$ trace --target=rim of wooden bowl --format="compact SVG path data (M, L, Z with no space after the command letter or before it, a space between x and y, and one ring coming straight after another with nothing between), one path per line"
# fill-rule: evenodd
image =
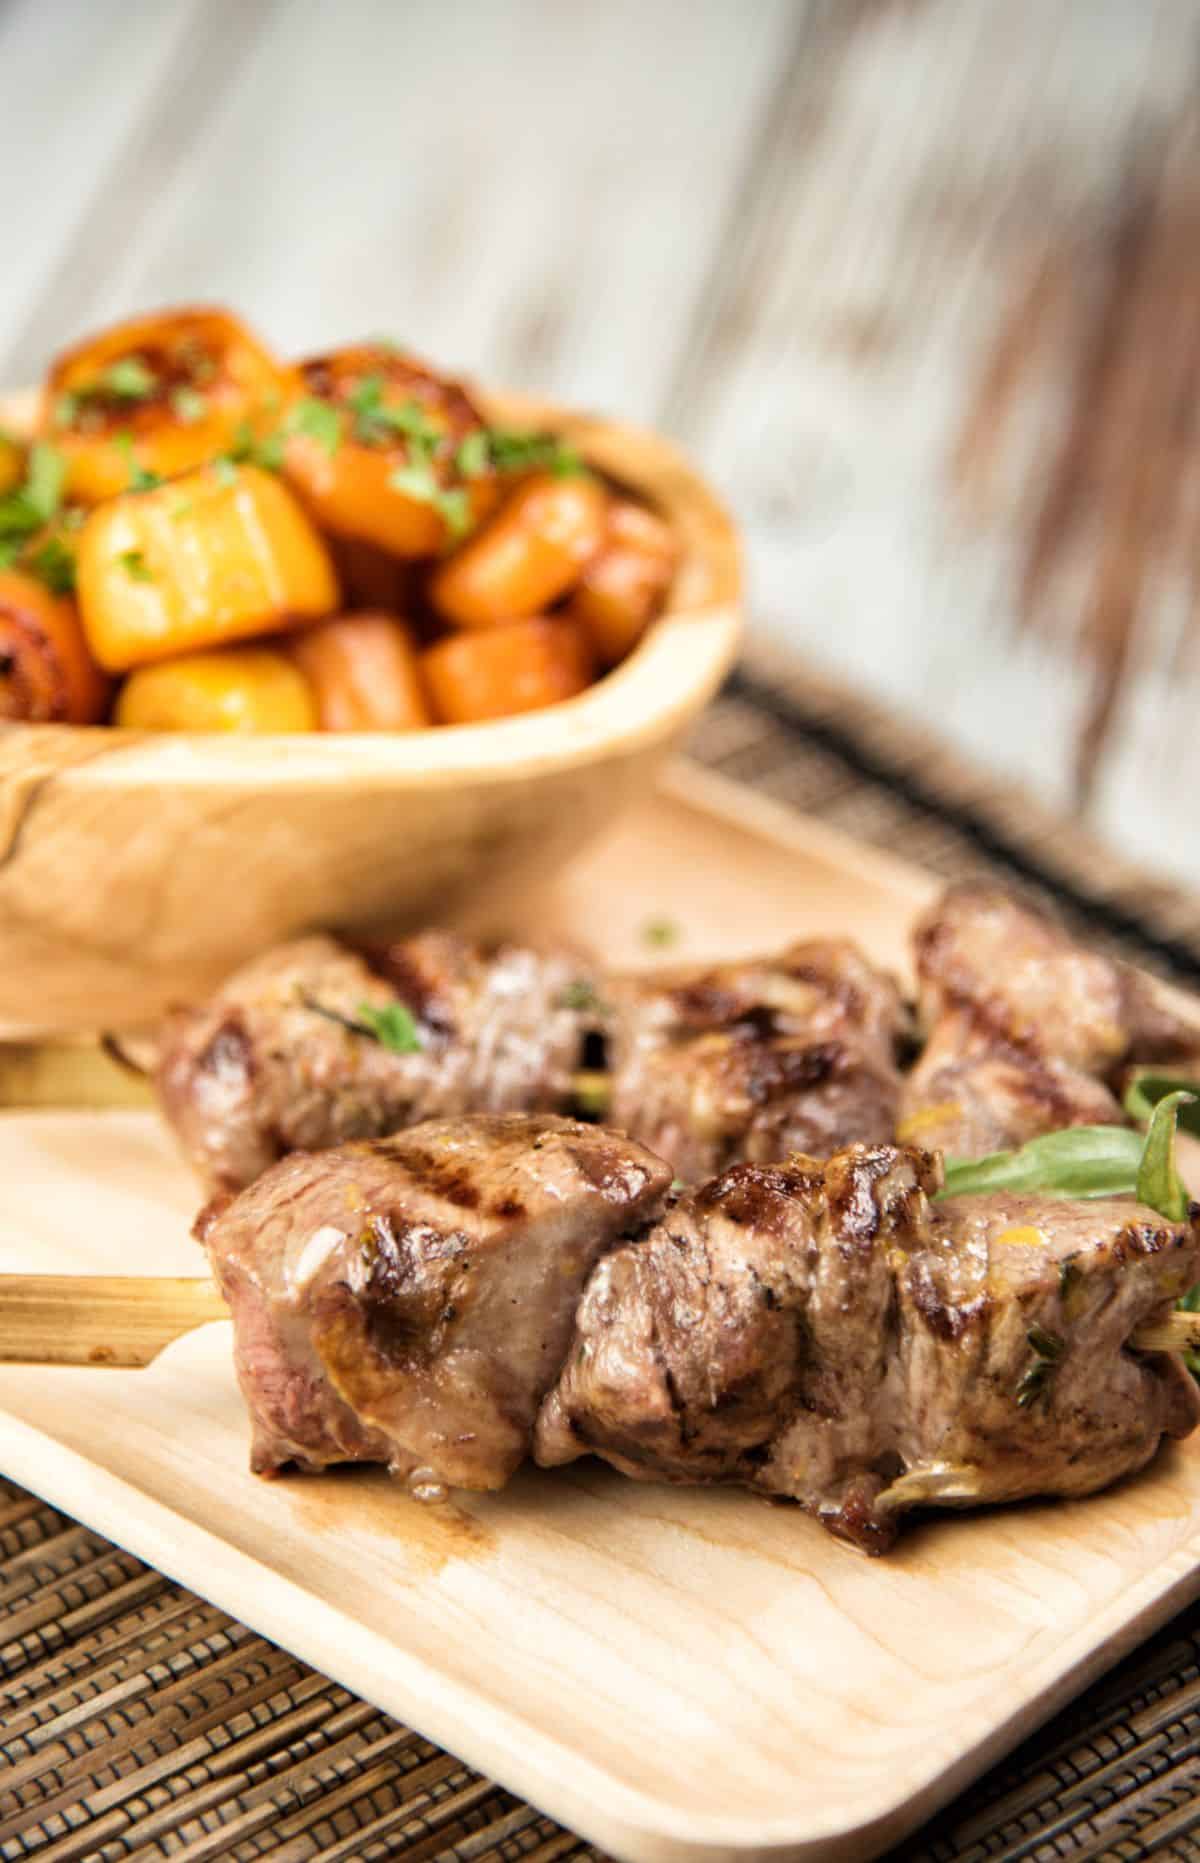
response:
M572 767L670 737L705 705L733 663L742 627L742 556L734 523L719 499L681 451L657 432L573 410L520 392L492 391L478 396L490 421L548 427L568 440L588 462L646 499L674 525L683 552L667 605L630 656L577 697L538 711L479 724L438 726L415 732L248 734L138 732L108 725L8 724L4 735L16 734L32 759L70 766L90 783L228 783L259 788L386 777L446 786L470 779ZM28 390L0 398L0 423L28 435L36 419L37 392Z

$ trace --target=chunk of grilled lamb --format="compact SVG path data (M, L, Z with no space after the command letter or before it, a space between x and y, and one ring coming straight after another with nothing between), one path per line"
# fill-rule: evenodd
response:
M673 1161L681 1177L695 1181L737 1159L771 1162L797 1150L821 1156L854 1141L876 1142L893 1135L901 1085L894 1055L904 1019L898 987L847 941L815 941L795 944L777 957L609 982L611 1094L609 1118Z
M1066 1125L1123 1123L1124 1116L1114 1090L1129 1063L1158 1062L1200 1070L1200 1006L1193 1018L1181 1014L1167 991L1126 964L1083 948L1062 928L998 888L969 884L951 887L917 925L914 942L922 1021L930 1040L903 1088L899 1135L964 1158L983 1155Z
M197 1225L234 1320L236 1370L253 1422L252 1467L269 1474L290 1463L309 1470L346 1460L381 1461L423 1493L445 1485L486 1490L501 1487L529 1451L537 1408L566 1357L579 1297L591 1267L607 1247L657 1214L670 1182L670 1168L634 1142L599 1128L549 1116L482 1116L424 1123L398 1135L285 1158L233 1200L217 1200Z
M563 1105L593 1016L575 1004L589 1000L576 958L504 946L489 956L453 933L428 932L365 957L329 936L312 936L281 946L241 968L203 1007L177 1012L166 1028L155 1080L162 1108L196 1170L211 1189L240 1189L292 1149L323 1149L352 1139L382 1135L428 1117L476 1111L538 1111ZM399 1003L411 1013L420 1047L400 1054L373 1037L361 1014Z
M1165 1435L1186 1435L1200 1412L1195 1387L1177 1359L1127 1350L1134 1329L1165 1312L1200 1271L1200 1207L1180 1225L1127 1201L1082 1202L1002 1195L929 1202L941 1179L937 1161L917 1148L881 1146L845 1149L824 1164L801 1158L773 1169L742 1164L674 1205L645 1239L619 1247L598 1263L582 1301L567 1365L538 1417L534 1455L547 1466L593 1452L634 1478L735 1482L798 1500L837 1534L872 1552L887 1550L904 1511L925 1504L973 1505L1043 1494L1085 1495L1144 1465Z

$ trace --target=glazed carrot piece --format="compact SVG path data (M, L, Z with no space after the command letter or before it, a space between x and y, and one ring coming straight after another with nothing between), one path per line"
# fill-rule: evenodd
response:
M25 467L24 450L16 438L0 428L0 497L17 487L24 475Z
M284 652L256 647L237 647L188 655L136 670L124 683L115 708L114 722L122 727L152 731L247 732L293 732L314 730L318 724L316 703L305 678Z
M441 616L460 627L490 627L540 612L569 591L603 542L609 496L596 479L582 472L562 477L540 472L522 481L485 525L434 571L429 584L429 598Z
M542 708L579 694L591 681L593 669L590 651L582 630L568 619L536 617L471 632L451 635L428 648L422 656L422 673L437 718L444 723L476 722Z
M123 322L84 341L56 361L47 380L40 428L67 459L69 494L90 504L115 496L143 475L173 477L206 462L278 417L292 372L276 361L240 321L221 309L197 308L160 313Z
M582 625L602 666L613 666L630 652L661 608L678 564L678 545L670 526L646 508L626 499L617 499L610 508L604 544L588 564L565 610Z
M482 417L463 388L386 345L353 346L300 364L296 394L285 419L285 472L322 530L376 545L398 558L433 556L457 536L466 534L497 498L494 474L484 455L467 474L461 449L470 436L482 436Z
M412 632L401 619L385 613L360 612L340 615L304 630L289 643L290 656L306 677L314 697L319 728L326 731L405 731L425 728L433 722L421 680L418 653Z
M103 718L111 688L89 653L74 601L53 595L39 579L16 570L0 570L0 720L92 724Z
M192 650L295 626L327 614L339 604L339 592L327 549L294 497L278 479L254 466L202 468L153 490L127 493L91 511L79 535L77 577L81 617L95 659L110 671L120 671Z

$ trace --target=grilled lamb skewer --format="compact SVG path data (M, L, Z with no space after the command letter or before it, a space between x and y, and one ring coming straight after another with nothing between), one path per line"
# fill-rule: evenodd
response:
M1123 1124L1125 1118L1116 1094L1125 1068L1153 1061L1200 1073L1200 1010L1191 1020L1181 1015L1164 989L1129 966L1080 946L1060 927L1001 890L977 883L950 887L916 926L914 942L922 1024L929 1033L926 1046L904 1087L898 1131L902 1138L966 1159L1018 1146L1037 1135L1074 1124Z
M202 1008L178 1011L165 1027L155 1079L162 1110L203 1181L214 1191L241 1189L289 1151L323 1149L352 1139L381 1136L438 1114L549 1110L564 1104L595 1014L593 984L576 957L503 946L488 956L454 933L430 931L364 956L331 937L316 935L280 946L238 970ZM412 1019L412 1051L400 1052L380 1040L365 1017L396 1012Z
M580 1294L593 1263L624 1234L634 1232L659 1210L671 1181L671 1167L623 1136L554 1116L480 1116L429 1121L397 1136L284 1159L234 1200L216 1199L196 1226L235 1321L235 1365L254 1425L252 1467L268 1474L291 1462L308 1470L347 1460L382 1461L425 1497L448 1485L479 1489L501 1488L530 1450L537 1408L566 1356Z
M737 1160L772 1161L799 1150L822 1157L851 1142L881 1142L893 1136L902 1084L895 1057L906 1019L895 980L873 968L850 941L815 940L794 944L775 958L661 972L645 978L609 980L605 992L612 1009L609 1030L611 1092L607 1118L672 1160L679 1175L692 1182Z
M1196 1390L1177 1357L1129 1349L1138 1329L1161 1326L1177 1296L1200 1276L1200 1209L1175 1224L1129 1201L1077 1202L1002 1194L935 1202L940 1163L917 1147L852 1146L823 1164L801 1156L775 1168L741 1163L695 1192L669 1194L669 1168L622 1135L561 1120L514 1117L432 1122L395 1138L289 1158L200 1223L214 1269L234 1314L238 1372L254 1424L254 1466L263 1471L349 1460L384 1461L425 1495L449 1486L500 1487L527 1453L549 1466L592 1452L635 1478L737 1483L801 1502L837 1534L872 1552L887 1550L902 1514L914 1507L1089 1493L1146 1464L1164 1435L1187 1435L1200 1413Z
M160 1103L190 1159L211 1189L240 1189L291 1149L320 1149L357 1137L380 1136L434 1115L568 1109L589 1034L610 1036L609 1118L671 1159L683 1176L703 1175L738 1157L771 1158L798 1147L823 1154L844 1143L890 1137L901 1087L894 1052L904 1021L898 990L847 942L798 944L774 960L693 969L652 982L598 978L574 956L538 954L507 945L489 956L453 934L430 932L364 957L329 937L310 937L279 948L236 972L203 1008L177 1013L166 1030L156 1077ZM412 1019L414 1051L396 1054L364 1020L397 1005Z

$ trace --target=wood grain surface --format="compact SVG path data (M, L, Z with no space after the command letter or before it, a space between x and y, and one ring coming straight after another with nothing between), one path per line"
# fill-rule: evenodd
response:
M585 1463L557 1473L526 1472L505 1493L422 1510L376 1470L263 1483L247 1474L247 1428L232 1376L227 1326L217 1323L176 1342L145 1371L0 1366L0 1467L617 1853L634 1860L869 1857L897 1839L1200 1588L1200 1447L1185 1444L1162 1456L1145 1476L1087 1502L1015 1508L915 1527L888 1561L867 1562L795 1510L733 1492L641 1487ZM720 782L683 772L549 891L492 905L496 923L603 941L617 962L648 961L645 925L669 914L679 932L667 957L731 953L852 924L879 961L904 963L906 926L932 889L924 874ZM136 1111L12 1113L0 1117L0 1271L195 1274L199 1258L186 1230L198 1195L151 1115Z
M1195 0L585 0L555 8L536 0L342 0L335 8L310 0L8 0L0 10L0 149L13 262L0 278L0 380L30 380L57 346L89 326L146 304L216 296L236 302L284 349L301 350L381 329L479 375L664 426L695 450L747 526L758 624L916 715L1049 802L1077 807L1127 851L1194 881L1199 865L1195 532L1200 310Z
M484 406L495 422L549 427L569 440L588 462L653 505L672 526L680 557L664 606L622 664L566 704L481 724L406 732L258 734L125 731L106 726L13 725L0 732L0 1036L126 1029L206 992L240 963L282 939L319 927L378 935L440 917L467 894L553 873L638 794L719 688L742 634L741 555L730 517L684 457L660 435L493 390ZM28 427L28 395L13 410Z

